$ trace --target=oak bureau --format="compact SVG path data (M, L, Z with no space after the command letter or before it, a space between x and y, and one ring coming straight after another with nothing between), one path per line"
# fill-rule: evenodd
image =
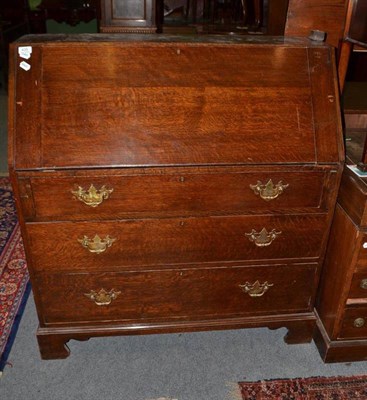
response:
M98 336L259 327L288 328L287 343L301 343L311 340L315 323L314 302L340 181L344 155L333 50L324 44L310 42L306 39L215 36L101 35L26 36L12 45L9 90L9 164L39 319L38 340L43 359L68 357L66 343L71 339L83 340Z

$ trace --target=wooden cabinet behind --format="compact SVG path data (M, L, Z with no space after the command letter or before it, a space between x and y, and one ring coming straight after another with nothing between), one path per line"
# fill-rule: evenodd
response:
M316 307L318 315L317 327L315 338L322 357L326 362L338 362L367 360L367 219L367 183L365 178L359 177L347 167L343 174L336 211L332 226L320 288L319 296Z
M106 33L111 32L130 33L155 33L157 28L156 23L156 0L101 0L101 14L100 31Z
M287 15L287 20L285 26L285 35L302 36L308 37L311 30L318 30L325 31L327 35L326 38L327 43L337 48L343 35L344 24L346 15L346 6L347 0L289 0ZM270 2L275 0L269 0Z
M63 358L69 354L64 344L71 339L85 339L95 336L253 327L288 328L287 343L301 343L311 340L315 324L314 302L342 169L343 149L333 52L328 46L301 39L233 38L226 36L102 35L66 37L30 36L13 45L12 79L10 88L9 149L10 170L18 207L40 324L37 335L43 358ZM30 69L21 69L19 46L31 46Z

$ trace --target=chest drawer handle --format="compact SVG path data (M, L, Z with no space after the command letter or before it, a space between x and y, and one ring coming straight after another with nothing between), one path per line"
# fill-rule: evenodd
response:
M264 293L271 287L275 285L267 282L267 281L262 284L257 280L255 283L251 284L247 282L243 285L239 285L239 287L246 293L250 295L248 296L255 297L260 297L264 295Z
M246 233L244 234L248 237L250 241L254 242L256 246L261 247L269 246L274 240L274 239L282 233L281 231L278 232L274 229L269 232L264 228L259 232L257 232L253 229L250 233Z
M78 186L78 190L70 192L79 200L85 204L91 207L96 207L100 204L105 200L109 198L109 196L113 191L115 189L108 189L103 185L98 191L92 183L87 191L82 188L83 187Z
M90 299L95 302L96 305L101 306L105 306L111 304L112 300L115 300L120 293L121 295L121 291L116 291L112 289L108 292L104 289L102 287L102 289L97 292L98 291L91 290L90 293L84 293L84 295Z
M82 239L78 239L78 242L85 248L92 253L96 253L98 254L104 252L107 248L112 246L113 242L117 241L116 240L115 238L111 238L107 235L104 239L102 239L96 234L93 239L89 239L86 235Z
M367 289L367 279L362 279L360 285L361 288L363 289Z
M269 201L277 198L289 185L290 184L284 184L280 180L275 186L273 183L271 179L264 185L261 181L257 181L257 184L255 185L250 184L250 188L253 190L256 195L260 195L260 197L266 201Z
M353 323L354 327L359 328L363 327L365 324L365 319L363 318L358 318L356 319L355 319Z

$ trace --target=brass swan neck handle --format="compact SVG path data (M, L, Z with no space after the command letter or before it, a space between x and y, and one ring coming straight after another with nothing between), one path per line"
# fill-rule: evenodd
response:
M254 191L255 194L260 196L263 200L268 201L274 200L275 199L281 195L288 186L289 188L289 184L284 184L280 180L275 186L271 179L265 184L264 184L260 181L259 181L254 185L250 184L250 188Z
M80 186L78 186L77 190L72 190L71 193L80 201L89 206L94 208L101 204L104 200L108 199L110 194L112 193L114 189L107 189L104 184L98 191L92 183L89 188L89 189L85 190Z
M255 297L259 297L263 296L266 291L275 284L269 283L267 281L262 284L257 280L256 282L252 284L248 282L247 281L244 285L240 284L239 287L246 293L250 295L248 296Z
M274 229L269 232L264 228L259 232L257 232L257 231L253 229L250 233L245 233L245 234L249 239L250 241L254 242L256 246L261 247L265 247L270 245L282 232L280 231L278 232Z
M104 239L101 239L99 235L96 234L93 239L87 238L89 237L85 236L84 235L82 239L77 239L80 244L90 252L99 254L105 251L106 251L107 248L112 246L112 244L117 240L114 238L112 238L107 235Z
M92 290L88 293L84 293L84 295L90 299L95 302L96 305L101 306L105 306L110 305L112 301L116 299L119 294L120 296L121 292L120 291L116 291L112 288L109 292L102 288L102 289L98 291Z

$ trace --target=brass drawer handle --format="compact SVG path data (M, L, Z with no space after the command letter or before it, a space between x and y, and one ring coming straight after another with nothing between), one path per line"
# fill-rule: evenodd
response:
M277 198L289 185L290 184L284 184L280 180L275 186L273 183L271 179L264 185L261 181L257 181L257 184L255 185L250 184L250 188L253 190L256 195L260 195L260 197L266 201L269 201Z
M367 289L367 279L362 279L360 285L361 288L363 289Z
M274 229L269 232L264 228L259 232L257 232L253 229L250 233L246 233L244 234L248 237L250 241L254 242L256 246L261 247L269 246L274 240L274 239L282 233L281 231L278 232Z
M95 302L96 305L100 306L104 306L109 305L112 301L116 299L119 294L121 294L121 292L120 291L116 291L112 289L108 292L104 289L102 287L102 289L97 292L98 291L91 290L90 293L84 293L84 295L90 299Z
M255 283L251 284L247 282L243 285L239 285L239 287L246 293L250 295L248 296L255 297L260 297L264 295L264 293L271 287L275 285L267 282L267 281L262 284L257 280Z
M359 328L363 327L365 324L365 319L363 318L358 318L356 319L355 319L353 323L354 327Z
M105 251L107 248L112 246L113 242L117 241L116 240L115 238L111 238L107 235L104 239L102 239L96 234L93 239L89 239L86 235L82 239L78 239L78 242L85 248L92 253L96 253L99 254Z
M79 200L85 204L92 207L96 207L100 204L105 200L109 198L109 196L113 191L115 189L108 189L103 185L98 191L92 183L87 191L82 188L83 187L78 186L78 190L70 192Z

